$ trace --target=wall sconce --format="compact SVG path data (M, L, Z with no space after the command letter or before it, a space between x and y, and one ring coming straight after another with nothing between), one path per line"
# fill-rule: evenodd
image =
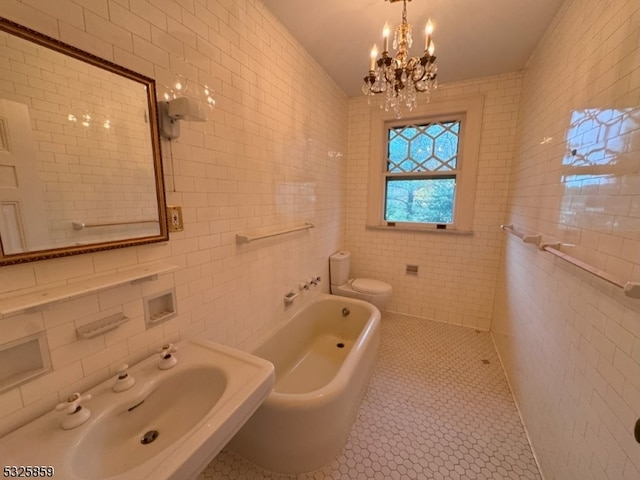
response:
M169 101L164 101L158 102L158 108L160 124L160 132L162 136L168 139L174 139L179 137L180 133L180 125L179 120L203 122L207 120L207 115L205 109L196 101L187 97L180 97Z

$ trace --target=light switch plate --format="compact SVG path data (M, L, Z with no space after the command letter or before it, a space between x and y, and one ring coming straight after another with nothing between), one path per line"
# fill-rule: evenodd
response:
M175 232L182 231L184 227L183 226L182 210L180 206L167 206L167 213L169 232Z

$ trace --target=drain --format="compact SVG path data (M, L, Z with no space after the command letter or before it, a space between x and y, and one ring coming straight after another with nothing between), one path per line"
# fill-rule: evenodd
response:
M143 445L151 444L153 442L158 438L159 434L160 433L156 430L150 430L143 435L140 441Z
M344 346L344 343L340 342L335 345L339 348L344 348L345 344Z

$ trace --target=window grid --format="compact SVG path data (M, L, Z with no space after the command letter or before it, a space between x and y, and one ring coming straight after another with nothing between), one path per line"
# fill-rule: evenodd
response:
M387 155L387 172L394 173L450 171L457 169L458 150L460 127L460 121L447 121L445 122L434 122L426 124L391 127L388 130Z

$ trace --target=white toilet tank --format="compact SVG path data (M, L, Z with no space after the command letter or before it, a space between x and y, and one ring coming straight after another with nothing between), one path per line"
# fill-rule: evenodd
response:
M350 264L350 252L346 251L339 251L330 256L330 283L337 286L345 284L349 280Z

